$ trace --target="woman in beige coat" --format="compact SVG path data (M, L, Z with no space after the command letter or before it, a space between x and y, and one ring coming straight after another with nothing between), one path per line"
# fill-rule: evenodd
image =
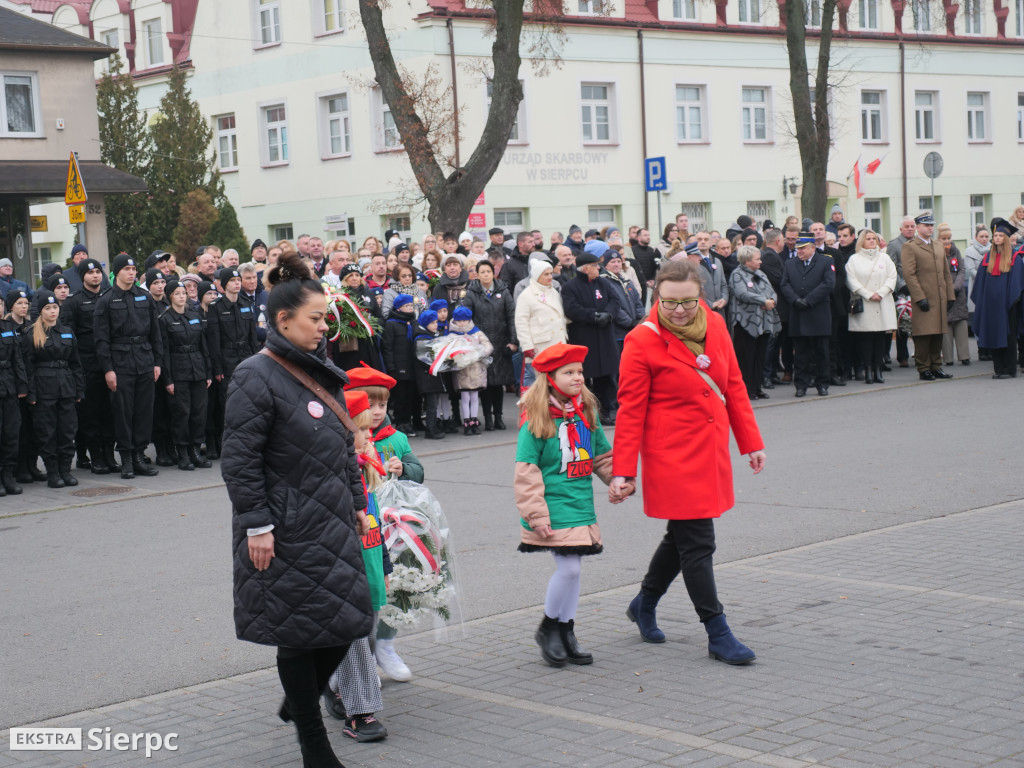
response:
M530 279L528 287L523 290L516 303L515 314L515 323L519 346L527 360L549 347L567 341L566 320L560 294L553 285L553 271L551 265L545 260L532 259L529 263L530 271Z
M856 251L846 263L846 276L852 299L853 310L849 316L849 330L859 347L861 360L865 367L865 384L885 383L881 374L884 353L887 348L891 331L897 327L897 319L893 297L897 279L895 263L881 250L878 235L870 229L864 229L858 239Z

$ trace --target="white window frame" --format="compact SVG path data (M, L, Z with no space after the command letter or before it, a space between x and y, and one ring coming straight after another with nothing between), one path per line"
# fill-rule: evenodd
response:
M616 224L619 210L618 206L614 205L589 205L587 211L588 229L598 229ZM597 217L595 220L595 214L611 211L611 220L605 218Z
M673 19L683 21L697 21L697 0L672 0L672 15Z
M819 29L821 27L823 11L823 4L822 0L805 0L805 19L807 28Z
M164 36L162 19L158 18L141 21L142 41L144 45L146 68L153 68L165 65L163 42ZM153 52L159 53L159 60L155 60ZM156 36L152 35L155 24Z
M709 112L707 101L708 88L706 83L678 82L674 84L676 125L676 140L678 144L710 144L710 139L708 131L708 118ZM689 128L692 124L691 120L680 121L680 110L699 109L699 118L698 123L701 135L695 139L690 135ZM698 100L680 100L678 92L680 88L698 89ZM686 126L685 136L681 136L681 124Z
M603 15L607 13L607 6L605 0L576 0L577 10L577 14L582 15Z
M280 0L251 0L252 6L253 43L253 49L262 49L281 45L282 39L281 6ZM269 26L264 27L263 13L269 13L272 22ZM264 28L269 28L271 35L264 40Z
M1018 143L1024 143L1024 92L1018 92L1017 97L1017 123ZM1024 0L1019 1L1024 2Z
M318 136L321 160L327 160L348 157L352 156L352 103L351 94L346 91L330 91L317 93ZM332 144L332 124L337 119L342 130L341 134L342 146L340 151L334 151ZM346 108L339 112L330 112L331 101L336 99L344 99Z
M38 73L29 71L3 70L0 74L0 138L45 138L42 120ZM6 92L6 77L28 77L29 81L32 104L32 116L34 131L13 131L8 129L8 108Z
M412 221L412 217L410 212L397 213L387 214L382 217L382 231L393 230L397 231L400 238L407 243L411 242Z
M968 91L966 96L967 128L967 143L979 144L992 142L992 122L990 113L991 93L987 92ZM979 106L970 104L971 96L980 95L983 103Z
M980 36L984 34L984 20L985 12L983 4L983 0L963 0L963 16L964 34L972 36Z
M932 90L914 90L914 109L915 141L920 144L941 143L939 127L939 92ZM923 135L922 128L924 124L924 115L931 113L931 120L932 136L928 137ZM931 97L931 103L927 105L918 105L917 100L918 95L927 95Z
M861 143L866 144L883 144L888 143L887 91L883 89L861 89L860 94L860 100ZM872 125L871 118L873 113L877 113L878 121L878 135L874 137L868 129ZM867 94L879 94L879 104L865 103L864 99Z
M969 207L970 225L969 232L974 233L978 224L986 225L987 220L986 211L986 194L976 195L973 194L969 196ZM980 200L980 204L976 204L976 200Z
M774 140L773 88L769 85L753 84L742 84L740 90L741 122L741 132L743 144L771 144ZM756 113L759 104L764 108L764 137L759 139L756 135ZM743 99L744 91L759 90L764 92L764 102L748 102ZM749 138L744 134L749 124L750 130Z
M294 227L292 223L280 224L270 225L268 228L271 234L272 241L272 245L282 240L294 241Z
M858 4L860 29L865 30L880 30L880 19L879 0L859 0Z
M493 214L493 226L502 228L506 233L515 236L520 232L529 230L526 209L519 209L507 208L505 209L494 209ZM518 215L520 219L520 224L509 223L508 220L509 215Z
M581 142L585 145L614 145L618 143L617 120L617 82L610 80L589 79L580 81L578 89L579 99L580 133ZM608 135L606 139L597 138L595 129L601 125L597 120L596 112L602 105L607 111L607 125ZM606 99L584 98L583 93L583 87L593 87L606 88ZM585 130L586 122L584 118L584 110L589 110L591 131L591 138L586 138Z
M237 126L237 118L233 112L212 116L216 146L218 168L221 173L234 172L238 171ZM225 165L223 160L225 153L224 144L225 140L228 145L227 153L232 161ZM222 127L221 120L230 119L234 122L230 127Z
M882 231L883 223L884 201L881 199L864 199L864 215L865 227L873 231L878 232ZM869 210L869 206L873 206L877 204L877 211Z
M288 133L288 111L287 100L282 99L258 103L258 118L260 137L261 166L265 168L272 167L287 166L290 161L288 146L289 142ZM278 160L271 160L271 154L270 131L272 126L278 131ZM268 111L277 108L283 109L285 119L281 121L275 121L272 125L268 120Z
M386 101L380 88L375 86L371 91L371 112L373 123L374 149L375 153L399 152L404 150L400 135L392 117L390 108ZM388 138L393 135L393 139Z
M761 25L763 13L762 4L763 0L738 0L737 24Z
M507 143L511 145L529 145L527 129L527 90L525 81L520 78L519 83L523 93L523 99L519 102L516 118L513 126L513 130ZM485 114L489 113L492 98L491 94L493 82L492 78L485 78L483 91L485 99Z
M311 0L311 16L313 20L314 37L323 37L341 34L345 32L345 7L344 0ZM328 17L333 17L333 23L337 26L333 29L328 29Z
M913 20L913 27L916 32L921 33L931 32L932 28L931 19L931 0L911 0L911 12Z

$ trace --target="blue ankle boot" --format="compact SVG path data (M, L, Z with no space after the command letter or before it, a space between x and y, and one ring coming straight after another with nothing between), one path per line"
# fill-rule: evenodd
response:
M642 638L645 642L658 644L666 642L666 636L658 627L656 621L656 608L659 598L642 591L632 600L627 609L626 614L629 619L637 624Z
M704 624L709 637L708 651L711 658L735 665L747 664L756 658L755 653L736 639L728 625L724 614L720 614Z

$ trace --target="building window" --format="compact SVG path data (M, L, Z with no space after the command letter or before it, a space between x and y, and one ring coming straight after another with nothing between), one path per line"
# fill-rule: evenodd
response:
M215 118L218 161L219 170L224 171L238 170L236 123L234 114L219 116Z
M967 97L967 107L968 141L983 142L988 140L986 111L988 107L988 94L980 92L968 92Z
M411 217L409 213L400 213L398 214L392 214L382 217L383 230L387 230L392 229L398 232L399 237L407 244L411 238Z
M282 240L288 240L290 241L294 239L292 224L270 225L271 237L274 244Z
M689 232L694 233L707 230L708 226L707 222L709 217L708 212L709 205L706 203L682 203L680 213L685 214L688 219Z
M913 20L914 30L918 32L927 32L931 31L931 26L930 7L929 0L912 0L911 5Z
M581 14L596 15L601 14L606 12L606 5L605 0L578 0L578 12Z
M375 127L375 137L376 151L380 152L402 150L401 137L388 104L379 88L374 88L371 95L373 102L373 108L378 116Z
M673 0L673 17L679 20L696 21L696 4L695 0Z
M705 90L703 86L686 85L677 85L675 88L676 106L677 142L700 142L705 140L704 119L705 110L704 101Z
M970 35L981 35L983 18L982 9L982 0L964 0L964 18L965 34Z
M52 258L52 251L50 246L39 246L33 248L33 255L36 261L41 264L49 263Z
M1024 142L1024 93L1018 93L1017 100L1017 120L1018 142Z
M882 231L882 201L878 199L866 199L864 203L865 219L865 227L877 233Z
M257 47L265 47L281 44L280 4L279 0L256 0L256 33Z
M811 28L820 28L822 21L822 0L808 0L805 4L805 10L807 26Z
M496 209L494 212L494 226L502 228L507 234L515 235L524 230L526 217L524 209Z
M747 215L754 219L756 223L761 224L765 219L774 219L773 210L773 201L747 201Z
M160 18L143 22L143 36L145 41L146 61L148 67L154 67L163 65L164 61L162 39L162 26Z
M866 142L883 142L885 138L885 91L861 91L861 106L862 140Z
M938 100L938 93L931 91L916 91L915 96L915 130L916 140L920 142L937 141L936 118L936 111Z
M518 106L518 110L509 135L508 143L513 144L528 144L525 132L526 121L525 104L526 102L524 89L524 98L520 102ZM489 113L492 99L493 82L490 78L486 80L486 108ZM519 84L522 89L524 86L524 81L520 79Z
M612 141L611 120L611 84L581 84L581 123L584 142L590 143L607 142Z
M588 223L592 228L599 229L616 223L616 207L612 206L592 206L588 208Z
M1015 0L1016 18L1016 33L1017 37L1024 38L1024 0Z
M263 125L264 151L263 166L287 164L289 159L288 150L288 132L286 114L286 108L284 104L275 104L261 108L261 121Z
M319 98L320 120L321 157L325 159L330 158L347 156L351 154L351 140L349 99L347 93L336 93L323 96Z
M878 0L860 0L859 5L860 29L875 30L879 29L878 14Z
M117 30L108 30L101 33L101 41L107 46L115 49L119 48L119 34Z
M759 24L761 19L760 0L739 0L739 14L738 18L740 23Z
M0 136L16 137L40 136L40 117L38 113L39 105L37 77L35 73L2 73L3 91L0 95Z
M313 6L312 12L314 20L315 34L319 36L333 34L344 31L343 0L312 0Z
M742 116L743 136L744 142L764 142L769 141L768 119L770 108L769 100L770 88L742 88Z
M974 233L979 225L984 227L987 221L986 210L986 195L975 195L971 194L969 199L970 203L970 232Z

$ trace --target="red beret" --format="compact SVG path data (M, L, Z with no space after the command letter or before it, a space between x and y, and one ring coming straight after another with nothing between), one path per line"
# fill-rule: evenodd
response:
M369 398L366 392L359 391L357 392L346 392L345 397L346 405L351 416L356 416L370 407Z
M552 372L563 366L574 363L582 363L589 350L586 346L565 344L560 343L547 348L535 356L531 362L536 372L547 373Z
M372 368L363 363L362 368L354 368L346 372L349 378L349 382L344 388L346 391L356 387L375 386L385 387L389 390L393 388L397 383L395 379L382 372Z

